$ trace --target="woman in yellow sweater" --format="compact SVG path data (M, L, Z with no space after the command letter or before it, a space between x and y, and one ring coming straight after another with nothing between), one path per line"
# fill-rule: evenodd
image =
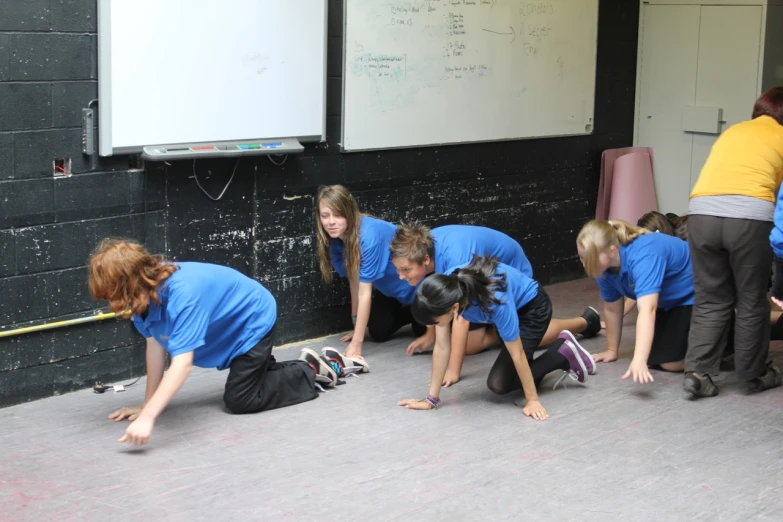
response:
M688 237L694 276L695 297L685 367L684 388L694 396L705 397L717 395L718 391L710 376L717 375L735 307L735 365L738 376L748 381L751 391L761 391L781 385L781 371L767 362L770 331L769 317L770 307L767 297L769 269L772 263L772 253L769 242L777 193L783 178L783 87L775 87L766 91L755 103L752 119L732 126L721 135L714 145L692 192L689 206Z

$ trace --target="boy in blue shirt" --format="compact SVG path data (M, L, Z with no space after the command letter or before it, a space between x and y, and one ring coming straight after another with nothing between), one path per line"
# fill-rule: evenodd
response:
M473 255L494 257L504 264L514 268L529 278L533 278L533 269L520 244L504 233L485 227L465 225L447 225L432 230L420 223L398 225L391 247L391 256L400 278L405 280L410 286L416 287L430 274L443 274L456 267L471 262ZM443 384L447 386L458 382L465 355L478 353L501 342L496 329L479 323L469 323L461 316L454 321L452 336L460 342L453 342L449 367ZM578 345L574 334L581 334L588 338L596 335L601 329L600 315L592 308L588 307L580 317L568 319L550 319L548 328L540 344L546 346L556 342L561 336ZM435 328L431 327L407 347L408 355L428 349L435 343ZM467 336L467 343L461 342L463 336Z
M138 445L147 444L156 420L188 377L192 366L229 370L224 393L225 406L234 414L253 413L297 404L317 398L316 382L333 388L342 369L332 353L327 354L332 362L308 349L301 350L300 360L277 362L272 354L276 319L276 304L272 295L259 283L228 267L202 263L172 263L159 256L152 256L137 242L123 240L103 240L91 257L89 269L89 288L93 298L108 301L110 308L118 313L131 308L134 325L146 339L147 384L144 404L138 407L122 408L108 416L117 422L126 418L131 422L120 441ZM166 352L172 357L169 369L164 373Z

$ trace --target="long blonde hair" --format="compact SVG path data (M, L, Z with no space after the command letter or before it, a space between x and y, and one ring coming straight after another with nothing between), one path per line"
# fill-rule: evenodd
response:
M335 215L346 218L347 226L343 240L344 250L344 262L348 278L358 280L361 255L359 241L359 230L361 217L356 200L350 193L347 188L341 185L321 186L318 192L315 208L315 218L318 242L319 264L323 279L328 283L332 281L333 268L330 253L331 238L321 224L320 213L321 202L325 204Z
M602 273L599 257L601 252L605 252L613 246L617 248L627 245L642 235L649 234L648 230L630 224L624 221L618 220L607 221L594 219L585 224L582 228L577 238L577 244L585 250L584 268L589 277L600 277Z

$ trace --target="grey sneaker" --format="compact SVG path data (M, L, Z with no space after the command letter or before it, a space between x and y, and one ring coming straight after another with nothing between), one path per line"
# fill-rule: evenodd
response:
M315 373L315 380L316 384L331 388L337 386L337 376L335 372L324 358L319 355L311 349L306 348L301 350L299 359L307 363L312 368Z
M366 373L370 371L368 363L362 358L349 358L340 353L337 349L330 347L326 347L322 349L322 356L330 363L336 363L341 370L341 375L348 375L354 373Z
M719 389L713 382L711 378L708 374L703 374L695 372L686 372L683 384L683 388L692 395L698 397L713 397L718 395Z
M762 375L749 381L749 391L756 393L781 386L782 380L780 370L770 362L767 365L767 371Z
M600 315L596 309L592 307L586 308L581 317L587 321L587 328L581 334L586 338L591 338L596 336L601 330L601 320Z

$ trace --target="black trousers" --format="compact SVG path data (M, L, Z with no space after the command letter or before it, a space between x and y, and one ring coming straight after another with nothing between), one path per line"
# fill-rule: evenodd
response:
M272 354L276 326L264 337L247 353L237 357L231 362L224 392L224 402L229 411L235 414L254 413L294 405L314 399L319 395L314 384L314 372L305 362L297 360L277 362Z
M767 298L769 271L772 261L772 253L769 242L772 223L752 220L693 215L689 219L689 244L694 276L695 302L693 308L686 360L685 371L718 375L721 356L725 350L735 308L734 333L735 367L739 378L750 380L764 373L769 350L770 328L770 306Z
M404 305L395 299L385 295L373 288L371 311L367 326L368 332L372 340L376 342L384 342L390 339L394 333L404 326L411 324L414 333L417 337L423 335L426 331L426 326L417 323L412 317L409 305Z
M557 351L564 342L559 340L549 347L546 352L534 359L534 354L539 348L541 342L548 328L553 312L550 298L543 288L539 288L539 293L534 299L517 311L519 321L520 337L536 386L538 386L545 376L555 370L560 369L564 370L568 368L568 360ZM496 394L505 394L522 389L522 384L510 353L504 345L490 371L487 381L488 388Z

